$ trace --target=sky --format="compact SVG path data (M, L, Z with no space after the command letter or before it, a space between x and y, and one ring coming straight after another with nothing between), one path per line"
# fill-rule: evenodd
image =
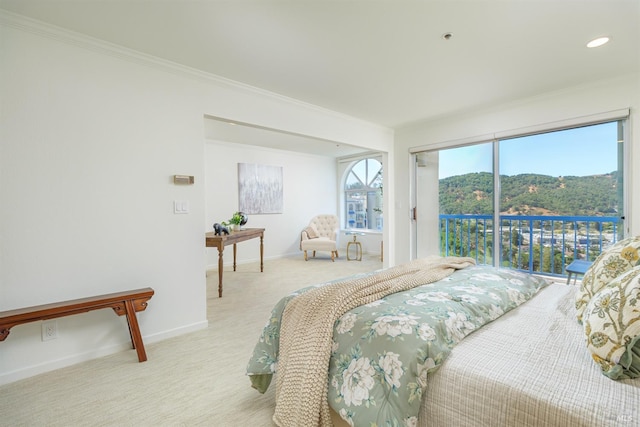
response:
M511 176L526 173L532 173L553 176L583 176L609 173L618 169L617 122L608 123L500 141L500 174ZM492 142L477 145L440 151L439 162L439 179L474 172L492 172Z

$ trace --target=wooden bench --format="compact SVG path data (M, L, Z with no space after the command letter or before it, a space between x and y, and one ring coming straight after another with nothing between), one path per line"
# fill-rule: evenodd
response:
M137 352L139 363L147 360L142 338L135 312L146 310L148 300L154 295L154 291L151 287L134 290L114 293L30 307L0 312L0 341L4 341L9 334L11 328L17 325L42 320L50 319L82 313L105 308L112 308L118 316L126 315L133 347Z

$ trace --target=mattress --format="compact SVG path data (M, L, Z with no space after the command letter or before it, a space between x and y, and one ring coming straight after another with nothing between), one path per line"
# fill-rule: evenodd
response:
M440 369L430 375L419 416L418 425L432 427L447 426L468 427L493 426L640 426L640 379L614 381L603 375L598 365L594 363L586 346L583 328L576 320L574 304L575 287L553 284L540 291L536 297L467 337L455 347Z

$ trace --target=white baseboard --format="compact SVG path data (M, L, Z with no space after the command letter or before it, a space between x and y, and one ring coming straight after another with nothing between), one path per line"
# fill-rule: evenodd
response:
M208 320L203 321L199 322L173 329L165 331L155 334L148 335L143 338L145 343L153 343L165 340L166 339L174 337L204 329L208 328Z
M128 351L132 352L132 357L137 359L136 351L131 348L131 342L127 341L122 343L108 346L68 356L60 359L48 361L44 363L27 367L0 375L0 386L41 374L73 365L124 351ZM151 335L143 336L143 341L145 345L188 333L197 331L208 327L208 321L203 321Z

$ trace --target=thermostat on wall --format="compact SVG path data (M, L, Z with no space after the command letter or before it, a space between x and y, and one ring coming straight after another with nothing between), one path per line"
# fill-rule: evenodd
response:
M174 175L174 184L194 184L194 176L182 175Z

